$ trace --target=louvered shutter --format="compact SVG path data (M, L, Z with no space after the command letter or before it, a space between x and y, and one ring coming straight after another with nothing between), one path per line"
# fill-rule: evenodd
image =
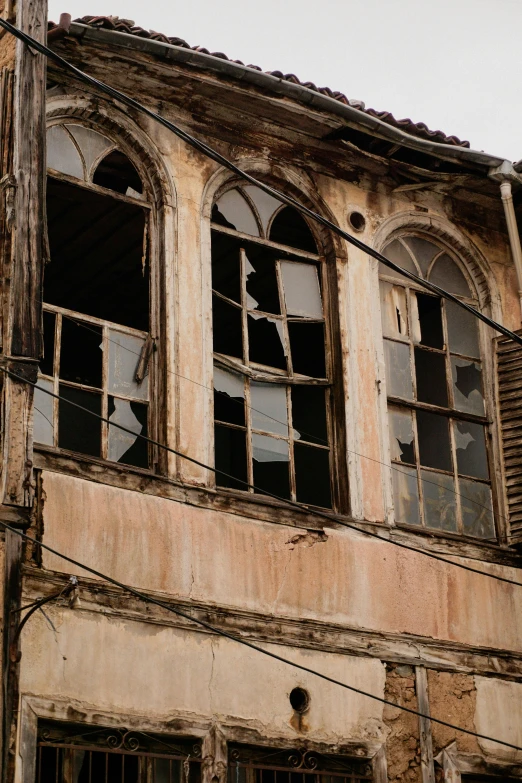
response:
M512 545L522 545L522 347L507 338L499 338L497 342L497 365L500 415L504 469Z

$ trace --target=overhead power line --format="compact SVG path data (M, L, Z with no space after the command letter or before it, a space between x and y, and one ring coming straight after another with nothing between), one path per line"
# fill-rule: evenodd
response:
M255 651L280 662L293 667L357 694L416 716L433 722L459 732L505 746L518 751L522 751L522 747L502 740L478 733L426 714L355 687L309 667L286 658L262 647L242 637L221 629L204 620L194 617L189 613L150 596L91 567L66 555L0 520L0 526L37 546L42 548L61 559L113 585L147 603L158 606L215 634L241 644ZM48 600L54 600L60 594L53 594Z

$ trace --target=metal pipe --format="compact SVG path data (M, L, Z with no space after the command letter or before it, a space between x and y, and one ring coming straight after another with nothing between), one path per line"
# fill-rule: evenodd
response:
M57 26L48 31L47 36L47 43L55 41L69 34L71 23L71 15L67 13L61 13L59 22Z
M512 185L510 179L504 179L500 184L501 197L505 215L512 255L515 267L517 278L519 300L522 320L522 247L515 212L512 194Z

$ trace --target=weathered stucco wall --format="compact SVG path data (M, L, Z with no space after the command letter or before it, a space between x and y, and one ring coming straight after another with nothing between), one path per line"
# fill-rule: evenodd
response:
M474 680L476 691L476 706L474 720L477 732L490 737L499 738L518 746L522 747L522 682L510 682L475 675ZM482 751L493 755L504 761L522 763L522 752L510 749L484 739L479 739L478 743Z

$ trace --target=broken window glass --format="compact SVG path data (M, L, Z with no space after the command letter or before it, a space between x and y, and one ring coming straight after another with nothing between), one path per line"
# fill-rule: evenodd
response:
M412 252L421 270L423 276L426 277L431 263L435 256L440 253L440 248L427 240L417 237L410 236L403 238L405 243L406 243Z
M300 443L294 443L294 449L296 492L296 499L300 502L325 508L331 508L332 504L331 497L330 474L330 468L329 464L330 454L327 449L316 448Z
M415 294L417 302L417 311L419 320L421 336L420 343L425 346L440 349L444 349L444 343L441 308L441 300L435 297L419 293Z
M246 431L217 424L215 424L215 455L216 483L220 486L234 489L245 490L248 481L246 443Z
M259 489L263 490L279 497L290 498L289 465L289 446L287 441L253 433L252 436L254 485Z
M219 198L214 206L212 214L212 220L217 223L255 237L260 236L256 219L252 210L243 196L236 188L227 192Z
M61 398L59 402L59 415L58 442L60 447L85 454L99 457L101 453L101 421L92 416L89 411L100 416L102 399L101 394L61 384L59 388L59 394ZM67 400L88 409L84 411L68 403Z
M72 124L67 124L67 129L74 138L80 149L85 163L87 179L89 179L93 165L110 147L114 146L112 142L101 134L91 129L84 126Z
M457 532L456 499L454 481L453 476L422 470L421 475L425 524L428 528L452 532Z
M459 481L463 528L463 532L468 535L484 539L494 540L496 539L492 505L491 489L488 485L460 477Z
M212 233L212 286L213 290L240 304L241 300L240 248L240 244L233 238L227 235L214 231Z
M93 175L93 183L121 194L137 197L143 192L143 186L140 177L134 166L126 156L117 149L105 156L98 165Z
M56 318L55 314L44 310L43 315L43 328L44 350L44 354L39 366L40 368L40 372L45 375L54 375L54 363L55 341L55 326Z
M92 325L87 326L64 316L62 320L60 362L59 375L61 379L80 384L101 388L102 384L102 370L103 354L102 331L99 327Z
M397 240L395 240L387 246L383 252L384 256L397 265L402 268L419 275L419 271L416 266L408 250ZM391 276L405 282L409 282L406 277L388 267L381 262L379 264L379 273L383 275Z
M420 518L417 473L415 468L402 467L391 466L395 516L395 520L397 524L413 525L418 526L421 522Z
M480 352L477 322L476 318L457 304L447 300L445 304L447 323L449 348L452 353L457 353L476 358L480 358Z
M109 329L109 338L108 342L109 360L108 388L109 392L121 394L144 400L148 400L148 376L146 375L141 383L137 382L135 377L137 367L145 342L144 338L124 333L114 329Z
M240 425L245 425L245 410L244 401L245 395L243 378L237 374L229 372L215 366L214 371L214 417L216 420Z
M388 394L390 396L408 399L413 399L413 388L410 365L410 349L408 345L384 339L384 346L386 369L386 379Z
M108 401L108 416L110 423L108 433L108 459L144 468L148 467L148 443L139 435L147 437L147 408L144 404L109 396ZM132 431L128 432L113 425L118 425Z
M414 350L417 391L417 399L422 402L440 406L447 407L448 403L448 395L446 375L446 358L445 354L425 350L415 346Z
M454 405L457 410L472 413L478 415L483 416L485 412L484 407L484 399L482 393L482 376L480 364L464 359L452 356L451 363L453 387Z
M416 414L419 455L421 465L441 470L452 471L452 466L450 442L448 419L444 416L426 411L418 410Z
M242 317L242 312L240 308L234 306L215 295L213 295L212 315L213 319L213 331L214 351L218 353L238 358L243 360Z
M266 237L270 220L275 211L281 207L281 202L256 186L251 185L247 185L243 187L247 194L253 201L257 209L263 229L263 233Z
M252 428L277 434L288 435L287 406L286 387L282 385L256 382L252 381L250 385L252 416Z
M281 261L281 271L287 315L306 316L319 319L323 317L321 294L317 267L309 264Z
M283 325L282 320L249 313L248 320L249 358L251 362L283 370L287 369L284 345Z
M408 323L406 299L406 291L404 287L394 285L381 279L380 284L381 308L381 316L383 332L385 336L401 339L407 337L408 333Z
M294 432L294 438L314 443L327 445L328 441L327 428L326 405L325 397L326 393L325 387L298 385L291 387L292 417Z
M289 321L288 328L293 369L294 373L317 378L326 378L324 323L299 322Z
M415 465L415 454L413 428L411 412L402 410L395 408L389 408L389 421L390 443L391 459L405 463L411 464Z
M39 389L45 389L50 392L54 392L53 381L43 378L39 378L34 393L34 413L33 436L35 442L48 445L54 445L54 399L51 395Z
M440 287L456 295L470 298L473 296L469 286L463 274L455 262L446 254L443 254L435 263L430 273L429 280Z
M462 421L454 421L454 432L458 472L465 475L487 480L489 476L485 439L485 429L483 425L475 423Z
M263 249L255 249L247 249L245 253L245 267L247 302L248 309L257 309L261 311L276 314L281 314L276 272L275 260L270 252L263 252Z
M296 210L291 207L283 207L276 215L271 225L269 238L274 242L305 251L313 253L317 253L317 246L312 233L304 218Z
M79 179L84 179L84 167L78 150L67 131L61 125L56 125L49 128L46 135L47 159L47 167Z

